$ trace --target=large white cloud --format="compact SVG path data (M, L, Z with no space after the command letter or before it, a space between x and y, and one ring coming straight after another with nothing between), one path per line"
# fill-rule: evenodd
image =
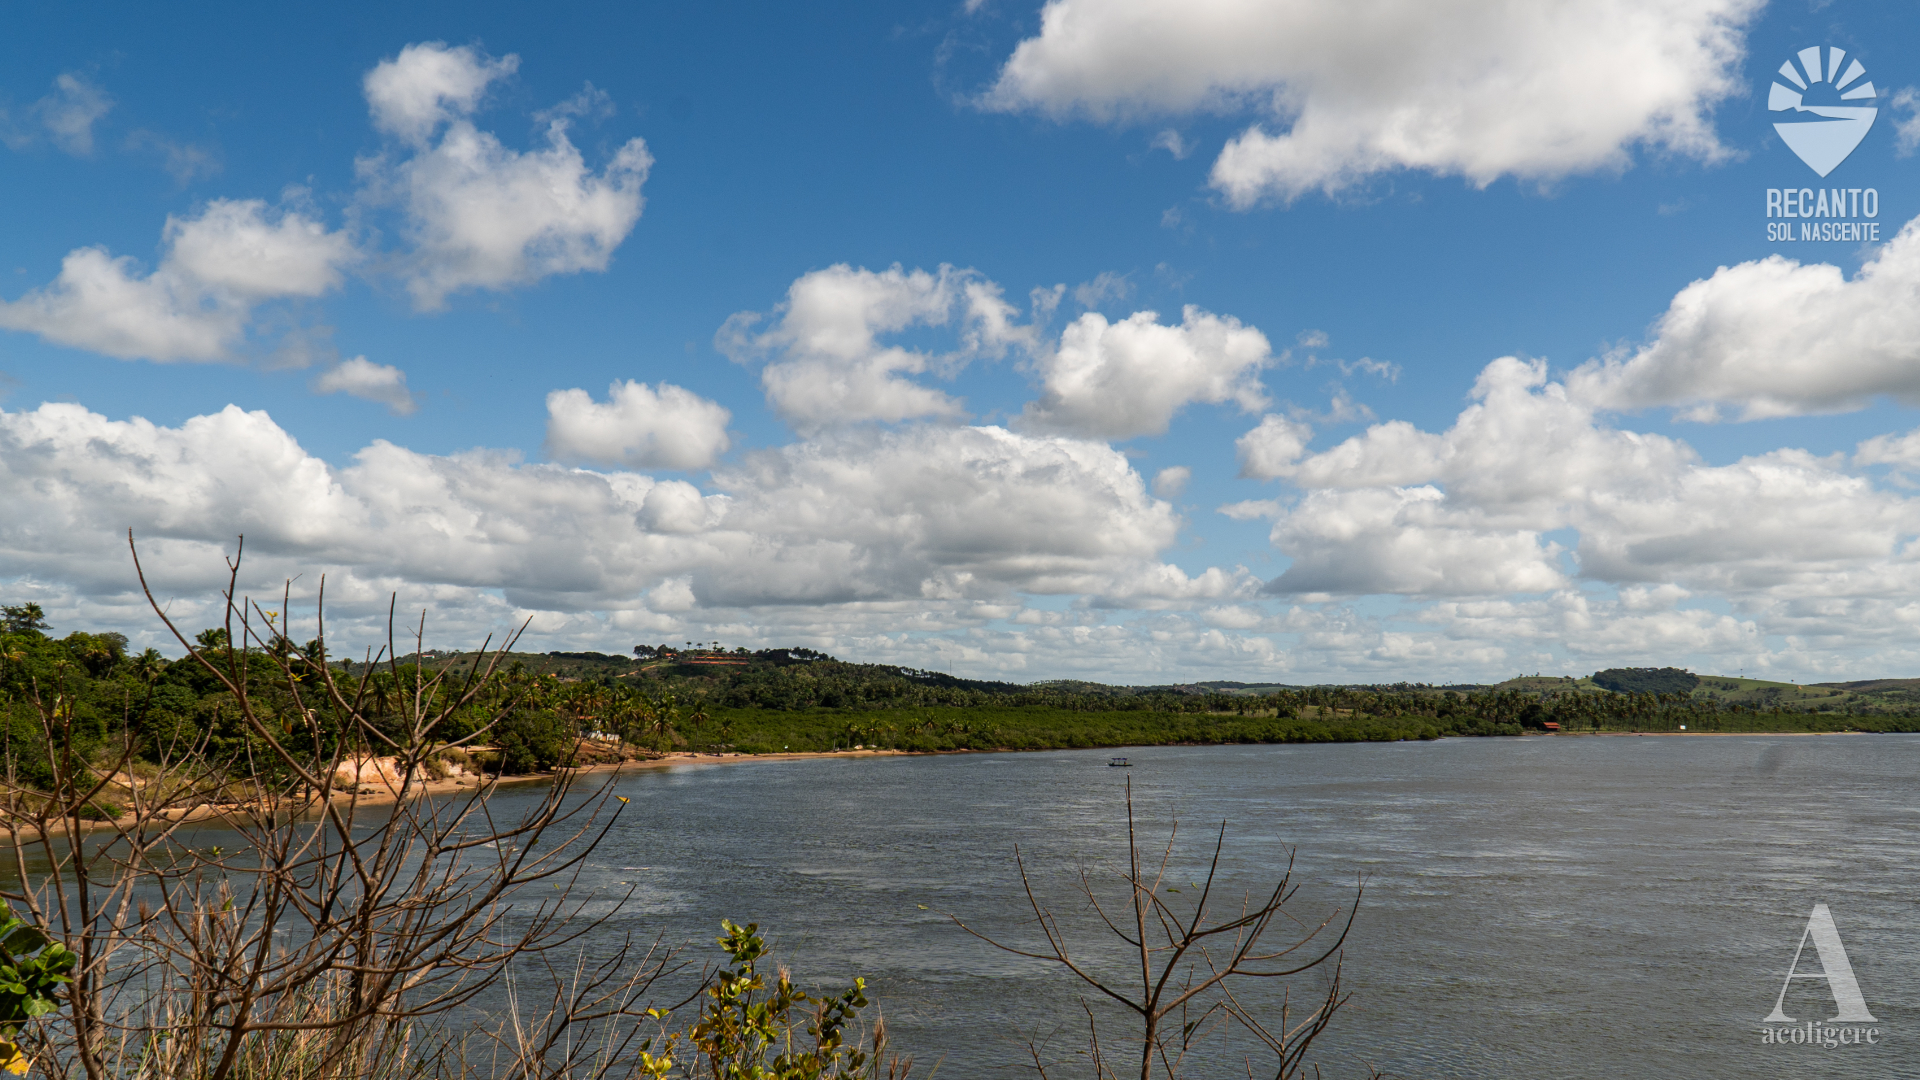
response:
M957 418L965 414L962 401L904 376L930 373L949 375L975 357L1003 355L1010 345L1031 345L1033 328L1014 324L1015 313L996 286L975 272L942 266L934 273L895 266L880 272L840 264L806 274L795 281L771 317L746 311L731 317L716 337L716 346L741 363L765 360L761 378L770 405L798 429L809 433L840 424L874 420L891 422L921 417ZM881 337L915 327L956 327L960 341L955 351L937 354L884 343Z
M1573 586L1573 575L1618 586L1671 585L1751 605L1876 598L1920 585L1911 538L1920 528L1920 504L1848 470L1844 460L1784 449L1712 467L1679 440L1611 428L1596 418L1593 407L1547 379L1545 365L1506 358L1487 365L1474 388L1475 401L1446 433L1425 433L1403 422L1382 423L1322 453L1261 458L1261 471L1306 489L1292 505L1274 504L1273 542L1295 561L1268 589L1282 594L1398 594L1423 597L1549 592ZM1576 530L1571 566L1549 532Z
M52 342L126 359L209 361L232 359L245 336L257 305L271 300L320 296L341 284L343 270L360 256L350 238L295 209L271 209L262 200L214 200L193 217L169 217L163 233L165 253L155 270L141 275L129 256L114 257L101 247L80 248L66 255L56 281L10 302L0 301L0 327L35 333Z
M636 381L617 381L610 386L607 403L598 403L583 389L554 390L547 397L548 420L547 441L549 451L555 458L637 468L699 469L711 465L731 444L726 430L732 414L721 405L675 385L660 382L657 389Z
M1236 403L1245 411L1256 411L1268 403L1258 372L1273 361L1268 340L1259 330L1188 305L1178 326L1161 325L1155 312L1142 311L1114 324L1096 312L1087 312L1065 329L1057 346L1035 362L1044 384L1041 398L1027 406L1021 418L1026 427L1110 439L1165 433L1174 415L1190 403Z
M1711 127L1711 108L1736 89L1743 28L1762 0L1331 0L1048 0L1038 35L1020 43L983 99L988 107L1107 118L1253 109L1266 116L1229 143L1214 165L1211 183L1239 208L1316 189L1335 191L1381 171L1412 167L1487 184L1505 175L1538 180L1625 166L1635 145L1710 161L1725 154Z
M233 407L168 428L139 418L115 422L71 403L49 403L31 411L0 412L0 497L16 510L0 523L1 574L25 574L74 585L88 593L124 591L129 582L124 531L130 527L182 558L198 547L227 543L243 532L273 550L297 557L320 557L347 543L367 524L363 509L343 490L327 465L310 455L262 413L247 413Z
M1270 585L1273 592L1286 595L1357 595L1387 593L1422 596L1467 594L1488 595L1544 591L1566 586L1566 577L1555 564L1558 546L1541 541L1538 529L1504 529L1479 514L1456 507L1434 486L1311 493L1288 511L1272 532L1275 545L1293 558L1291 567Z
M1165 560L1181 524L1122 455L1101 443L947 424L855 429L748 455L705 488L637 473L524 463L498 450L434 456L375 441L340 469L315 458L264 414L231 408L172 427L106 418L69 403L0 414L0 575L8 601L43 600L61 626L153 632L132 585L123 529L136 530L161 599L194 630L205 624L235 533L247 534L249 594L274 599L288 576L303 607L326 575L336 648L373 643L392 591L410 611L431 610L430 644L466 644L531 618L534 647L623 649L635 641L719 640L750 645L809 644L863 659L1026 678L1072 674L1127 681L1221 677L1298 682L1411 677L1480 679L1574 662L1635 663L1706 657L1716 667L1849 676L1918 660L1920 567L1910 546L1920 515L1912 494L1877 487L1839 461L1787 450L1711 467L1675 441L1607 429L1530 365L1502 360L1483 373L1475 404L1406 465L1407 434L1382 425L1327 452L1293 454L1286 474L1318 486L1274 511L1276 540L1309 578L1286 586L1401 592L1413 601L1396 612L1259 596L1259 581L1239 567L1184 571ZM1859 458L1905 463L1918 436L1864 443Z
M337 568L358 579L497 590L522 607L560 612L632 608L666 582L704 607L810 604L1000 605L1010 614L1020 591L1143 605L1249 595L1259 583L1242 572L1209 571L1190 576L1157 558L1176 538L1180 521L1121 454L1100 443L979 428L935 426L847 433L757 453L715 476L715 492L642 474L524 463L496 450L430 456L377 440L339 470L309 455L265 414L233 408L170 428L141 420L113 421L74 405L50 404L31 411L0 413L0 495L13 510L0 530L0 577L27 573L98 589L103 581L125 586L125 563L114 555L128 527L152 541L203 550L241 533L271 567Z
M470 118L490 84L516 70L517 57L494 60L470 47L452 48L432 42L410 46L366 75L364 88L376 126L398 139L401 149L359 162L367 201L400 205L407 217L403 230L411 248L402 258L402 271L417 309L438 310L450 294L473 288L498 290L528 284L550 275L603 270L642 214L642 189L653 160L642 138L629 139L598 172L591 170L568 136L570 120L561 112L547 117L544 148L524 152L505 147L494 134L478 129Z
M1736 407L1742 420L1863 408L1877 395L1889 395L1908 404L1920 402L1920 222L1910 222L1851 278L1831 264L1802 264L1778 255L1723 268L1681 290L1656 325L1653 342L1631 354L1587 363L1568 377L1568 390L1596 404L1619 409L1689 405L1692 418L1711 419L1722 405Z
M1169 504L1149 497L1144 480L1122 454L1099 442L1016 434L1000 428L927 426L895 430L854 430L750 456L740 467L716 472L716 484L738 499L728 521L761 537L786 535L788 540L695 576L715 597L742 604L757 596L795 601L922 597L928 599L1007 599L1010 591L1093 596L1165 596L1196 588L1184 573L1160 565L1156 553L1174 543L1180 522ZM1198 589L1231 589L1217 580Z

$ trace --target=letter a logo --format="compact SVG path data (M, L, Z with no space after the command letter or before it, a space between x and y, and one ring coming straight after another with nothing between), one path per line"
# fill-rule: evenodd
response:
M1794 979L1825 979L1839 1011L1826 1022L1878 1022L1867 1008L1828 907L1822 903L1814 906L1807 926L1772 1012L1762 1023L1791 1023L1795 1020L1783 1013L1784 998ZM1797 966L1808 939L1814 942L1823 970L1819 973L1797 973Z

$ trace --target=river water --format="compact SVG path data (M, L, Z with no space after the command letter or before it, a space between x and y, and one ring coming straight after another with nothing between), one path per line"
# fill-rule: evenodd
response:
M1016 944L1037 940L1011 856L1018 844L1045 902L1070 916L1072 873L1112 867L1125 853L1124 784L1130 779L1141 833L1160 842L1178 819L1174 882L1198 881L1214 828L1228 823L1222 879L1248 889L1271 883L1295 854L1296 916L1315 922L1366 888L1344 961L1353 1001L1311 1055L1332 1076L1365 1076L1365 1063L1407 1077L1877 1077L1920 1074L1920 921L1915 888L1920 856L1920 736L1560 737L1449 739L1431 743L1153 748L1128 751L1132 768L1109 768L1107 750L761 762L643 771L617 781L631 804L581 884L633 899L602 928L663 936L707 956L721 916L759 923L804 984L865 976L899 1047L954 1079L1014 1076L1036 1038L1054 1058L1070 1056L1085 1025L1077 984L1058 969L998 952L956 928L947 913ZM1761 1034L1816 903L1827 904L1878 1030L1873 1046L1764 1046ZM1797 979L1784 1010L1803 1025L1836 1013L1824 980ZM1192 1075L1246 1075L1221 1051ZM1099 959L1099 938L1077 921L1074 930ZM1811 944L1796 970L1822 972ZM504 792L496 809L530 796Z

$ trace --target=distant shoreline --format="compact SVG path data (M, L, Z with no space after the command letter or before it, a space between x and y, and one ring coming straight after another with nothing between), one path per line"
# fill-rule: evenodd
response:
M879 749L871 750L762 754L677 752L654 758L566 767L543 773L498 775L479 782L458 778L416 780L405 787L405 798L474 794L488 788L560 779L564 776L580 776L693 764L724 764L748 761L789 760L813 758L906 756L921 752ZM356 791L334 790L330 800L334 806L351 805L355 808L392 806L401 800L401 788L379 781L363 781ZM205 804L185 811L166 810L148 820L154 828L175 824L211 822L241 812L233 804ZM84 835L131 826L135 817L130 814L114 820L81 819L80 830ZM30 827L0 825L0 836L14 835L23 843L39 842L39 833ZM318 814L319 802L313 799L300 812Z
M494 776L480 783L455 778L417 781L406 788L406 798L475 794L486 788L690 765L720 765L754 762L1011 753L1039 753L1069 751L1140 751L1172 746L1319 745L1355 745L1382 740L1360 740L1353 742L1306 743L1284 742L1257 744L1221 743L1158 743L1121 746L1026 749L1008 747L947 750L868 749L821 751L785 751L767 754L674 752L653 758L575 766L563 766L549 772ZM1789 737L1902 734L1852 731L1812 732L1581 731L1577 732L1534 732L1513 736L1446 736L1433 740L1394 740L1410 742L1551 736L1588 737ZM371 781L355 792L337 791L331 796L334 805L352 804L355 808L387 806L400 802L400 789ZM198 823L225 817L237 811L230 805L205 805L177 815L167 811L165 820ZM93 833L131 824L131 817L114 821L82 820L82 833ZM32 829L20 828L16 831L23 843L39 839Z
M1783 737L1890 734L1908 734L1904 732L1831 731L1827 732L1805 731L1756 732L1700 731L1628 732L1624 731L1586 731L1582 732L1554 732L1545 734L1584 736L1731 737L1737 736L1760 737Z

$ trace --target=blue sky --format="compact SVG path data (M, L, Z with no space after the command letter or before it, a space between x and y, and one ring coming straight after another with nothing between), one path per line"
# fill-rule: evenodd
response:
M1807 679L1900 674L1912 663L1919 509L1904 471L1920 464L1911 405L1920 393L1920 256L1894 239L1915 215L1914 14L1890 4L1557 0L1517 17L1492 2L989 1L969 4L463 6L34 10L0 46L0 178L11 226L0 234L0 482L14 511L0 527L0 575L66 627L148 632L119 539L133 527L180 612L203 604L234 533L248 533L250 589L327 574L340 635L370 640L388 595L432 611L448 646L530 618L532 646L623 651L638 641L813 646L851 657L1026 679L1452 680L1652 662ZM1781 143L1767 96L1780 64L1813 45L1864 64L1879 115L1858 148L1823 180ZM1764 190L1793 185L1877 190L1880 242L1768 242Z

